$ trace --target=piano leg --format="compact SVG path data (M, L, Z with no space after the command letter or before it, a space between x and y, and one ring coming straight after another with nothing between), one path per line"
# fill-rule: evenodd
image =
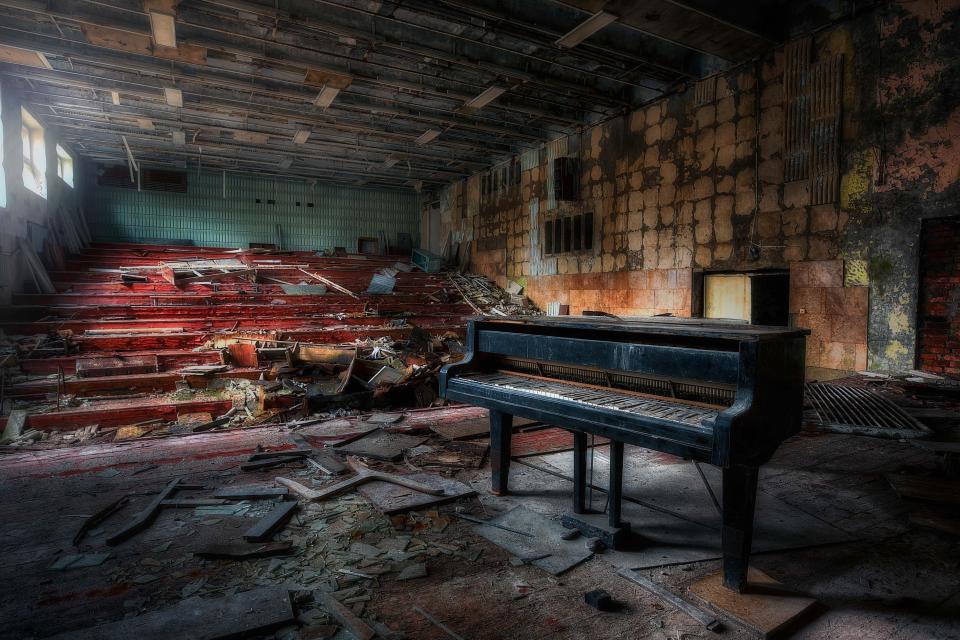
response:
M587 483L586 472L587 450L587 434L583 432L573 431L574 460L573 465L574 484L573 511L576 514L583 514L587 512L586 505L586 495Z
M492 479L492 493L496 495L506 495L508 491L508 482L510 462L513 415L491 410L489 414L490 420L490 440Z
M722 519L723 579L725 586L738 592L743 592L747 585L747 573L752 542L752 538L758 474L758 467L731 467L723 470Z
M621 527L621 514L623 483L623 465L624 443L610 440L609 453L610 457L609 476L608 508L609 524L611 528Z

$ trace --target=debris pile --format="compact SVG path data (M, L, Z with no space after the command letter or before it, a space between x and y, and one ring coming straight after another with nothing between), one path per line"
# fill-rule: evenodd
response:
M454 272L448 272L447 276L451 285L474 310L478 315L517 316L542 315L528 298L522 295L525 285L525 278L511 282L506 292L484 276Z

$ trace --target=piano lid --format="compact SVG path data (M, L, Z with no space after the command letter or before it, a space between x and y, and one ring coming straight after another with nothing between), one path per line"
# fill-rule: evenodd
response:
M470 319L487 324L508 326L514 325L575 330L615 331L649 335L698 337L742 341L776 340L810 335L810 329L772 326L752 325L736 320L670 317L665 316L649 317L626 317L616 318L600 316L481 316Z

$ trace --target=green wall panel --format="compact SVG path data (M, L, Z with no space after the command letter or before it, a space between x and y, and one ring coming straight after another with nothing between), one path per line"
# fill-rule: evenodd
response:
M343 246L355 252L359 236L376 237L379 231L384 231L390 244L396 243L398 232L408 233L415 241L419 236L419 195L412 191L373 190L234 174L223 174L191 172L188 177L188 192L184 194L97 186L95 176L90 176L86 207L88 222L95 241L121 241L192 240L196 245L245 247L251 242L276 242L276 225L281 225L284 249L313 250Z

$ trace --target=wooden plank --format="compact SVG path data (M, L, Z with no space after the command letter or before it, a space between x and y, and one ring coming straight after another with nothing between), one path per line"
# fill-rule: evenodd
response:
M56 635L52 640L103 640L107 638L134 638L138 640L169 640L173 638L190 638L194 640L221 640L244 637L265 633L293 621L295 617L288 590L282 587L266 587L219 598L194 597L162 610L86 629L70 631Z
M251 268L237 270L211 273L212 274L203 274L195 276L176 279L176 285L180 286L193 283L200 283L217 281L234 276L256 276L258 269Z
M640 586L647 591L682 611L710 631L719 632L720 628L719 622L712 616L673 593L664 587L631 570L623 569L618 574Z
M194 552L195 556L207 559L225 559L238 560L259 558L291 554L294 545L290 540L284 541L250 544L237 543L231 544L216 544L208 546Z
M334 598L331 594L319 591L315 591L314 596L317 601L327 612L350 632L353 636L359 640L371 640L376 634L374 630L359 618L352 613L349 609Z
M217 490L214 495L215 498L236 499L270 499L289 495L289 488L283 487L248 485L249 486L231 487L225 487Z
M760 571L750 567L748 575L748 582L751 590L746 593L738 593L723 585L721 572L714 573L694 583L688 588L688 592L697 600L722 615L748 628L761 638L768 638L799 623L802 617L813 609L817 601L812 598L787 594L779 583Z
M266 542L270 540L275 532L282 527L298 508L298 503L295 501L287 501L278 504L269 513L247 530L244 535L244 539L249 542Z
M154 520L162 505L177 490L178 486L181 482L182 478L176 478L169 482L166 486L145 509L138 513L130 523L118 531L106 540L107 545L114 545L119 544L140 531L144 529Z

